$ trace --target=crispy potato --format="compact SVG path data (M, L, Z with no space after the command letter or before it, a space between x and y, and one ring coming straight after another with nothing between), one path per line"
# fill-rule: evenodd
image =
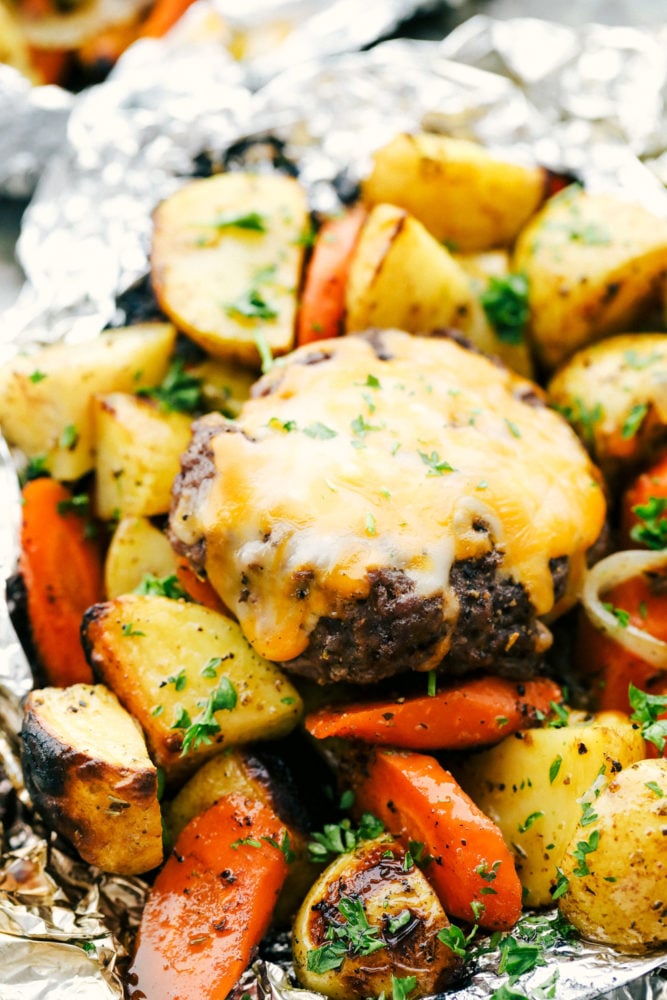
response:
M667 833L667 759L637 761L617 776L594 802L594 818L576 828L562 863L562 871L569 884L559 903L561 913L588 939L612 945L622 952L635 953L667 945L667 863L665 855L665 837Z
M258 338L263 338L274 355L287 353L293 346L297 295L303 256L303 235L307 227L308 217L305 195L296 181L280 174L260 175L229 173L191 182L160 204L155 212L152 257L153 286L161 307L179 327L214 356L259 366Z
M554 368L581 347L605 336L631 327L640 321L658 295L667 267L667 220L656 217L640 206L618 200L610 196L589 194L573 185L551 199L521 234L517 242L512 269L526 273L530 284L531 332L536 352L547 367Z
M385 329L396 328L412 333L425 333L444 328L460 329L484 354L500 356L511 365L520 357L516 347L501 340L487 321L470 279L448 251L429 234L422 224L404 210L388 204L381 204L371 211L363 227L351 262L346 291L346 333L361 331L374 327ZM527 358L524 347L520 353L522 360Z
M46 688L31 692L26 702L22 733L22 763L27 786L35 806L49 824L73 843L84 860L107 871L128 875L148 871L160 864L163 855L161 817L157 794L157 770L150 760L138 725L119 703L114 694L102 685L77 684L66 688Z
M435 134L421 133L416 135L400 134L375 153L372 172L362 185L362 198L370 206L385 202L402 207L413 214L439 241L448 242L459 251L478 251L511 244L519 231L540 205L545 192L545 174L543 169L500 160L476 143Z
M548 386L549 401L568 419L599 465L610 477L624 468L650 460L656 447L662 445L667 425L667 334L621 334L579 351L559 370Z
M123 517L115 529L106 557L104 570L105 592L108 599L132 592L148 574L161 578L169 577L176 574L177 562L175 554L165 534L153 525L146 517Z
M201 763L220 751L221 747L283 736L297 724L303 708L299 695L277 667L253 652L235 621L202 606L155 596L128 595L94 606L85 614L81 632L88 659L95 673L110 686L143 728L153 758L173 784L192 773ZM184 747L186 731L190 736Z
M551 903L551 893L565 850L582 815L581 800L594 785L597 790L622 769L644 756L645 750L639 727L621 713L606 712L590 716L571 712L569 726L529 730L514 734L493 748L470 757L458 773L464 788L482 810L498 824L515 855L516 867L524 889L524 903L529 906L545 906Z
M304 819L301 808L285 775L281 776L274 765L269 769L266 761L241 748L230 748L204 763L180 790L174 799L165 806L164 816L167 843L175 843L185 826L195 817L209 808L222 797L236 792L268 804L289 829L290 849L295 853L274 912L274 922L279 925L287 925L316 877L317 869L308 859L307 838L303 825ZM270 764L275 763L272 754Z
M0 425L9 442L17 446L30 458L43 457L47 468L55 478L66 481L78 479L94 467L94 433L92 415L92 401L95 394L119 391L128 392L160 382L166 373L176 333L170 324L149 323L103 334L84 346L60 344L46 347L31 356L18 356L0 372Z
M98 518L109 519L118 516L151 516L167 513L170 505L172 483L180 468L180 457L190 442L191 417L179 412L162 412L153 401L122 393L113 393L95 397L93 407L96 447L96 477L95 508Z
M303 901L295 920L293 931L293 956L295 972L304 987L337 1000L392 994L392 977L415 976L417 996L435 994L449 979L459 963L450 949L438 939L438 933L450 924L437 897L420 869L413 864L406 869L406 852L400 842L388 836L366 841L352 853L339 856L326 868ZM316 949L326 946L328 928L345 926L351 919L343 911L347 905L362 911L380 946L371 953L342 954L338 967L317 968Z

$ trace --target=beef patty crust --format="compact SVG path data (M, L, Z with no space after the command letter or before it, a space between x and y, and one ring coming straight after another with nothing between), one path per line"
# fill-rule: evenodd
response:
M337 680L368 683L407 671L436 669L453 675L480 669L514 677L534 674L551 639L540 618L560 613L574 602L584 570L586 550L594 543L604 523L605 505L597 471L562 418L542 405L538 387L450 339L413 337L398 331L373 331L299 349L259 380L235 423L211 414L198 421L175 484L170 522L172 541L200 573L206 574L259 653L321 683Z

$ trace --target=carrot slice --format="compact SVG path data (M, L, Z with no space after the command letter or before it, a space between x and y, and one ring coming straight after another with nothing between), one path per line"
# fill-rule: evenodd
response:
M48 683L54 686L65 686L76 683L92 683L92 672L85 659L80 640L80 628L83 614L87 608L103 599L103 568L100 553L94 541L86 537L86 523L79 515L68 509L73 494L65 487L51 478L40 478L27 483L23 490L23 515L19 567L27 592L27 608L36 649Z
M268 928L276 899L287 874L287 861L281 847L286 829L267 805L238 793L224 797L188 824L179 837L171 855L155 882L143 912L135 955L128 977L129 997L165 1000L224 1000L248 964L253 950Z
M150 12L139 29L138 38L158 38L163 36L181 17L193 2L193 0L156 0Z
M624 493L621 506L621 523L623 547L646 547L659 549L667 546L667 452L653 466L637 477ZM636 506L642 508L647 515L643 518L635 511Z
M189 596L196 602L212 610L226 614L230 613L208 580L200 578L194 571L185 557L179 557L176 572L178 581Z
M351 705L338 709L322 709L308 716L305 721L306 729L318 739L333 736L416 750L445 749L463 749L497 742L506 735L535 723L542 713L548 712L551 701L560 702L563 694L557 684L548 679L518 682L495 677L485 677L464 682L437 692L434 696L425 695L393 701L381 701Z
M344 215L327 221L319 231L308 267L297 320L297 346L337 336L343 332L346 284L350 263L366 213L362 205L356 205Z
M479 810L454 779L433 757L411 752L378 750L371 759L350 776L355 794L355 807L361 812L368 811L382 820L387 828L410 846L410 842L423 844L423 857L432 857L423 870L439 897L447 914L489 929L504 930L513 926L521 914L522 892L512 856L497 825Z

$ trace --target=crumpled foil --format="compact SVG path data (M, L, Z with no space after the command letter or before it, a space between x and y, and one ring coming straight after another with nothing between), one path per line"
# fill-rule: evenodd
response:
M512 157L526 157L580 177L592 190L614 190L667 215L667 123L663 110L667 96L667 27L652 32L592 26L580 32L530 19L501 22L475 17L441 43L393 41L366 52L323 57L344 47L329 12L350 10L344 2L319 5L326 45L307 61L299 45L313 45L312 21L287 36L268 83L258 62L248 70L224 55L215 8L202 0L190 12L184 27L163 41L137 44L124 57L108 82L74 100L63 147L46 169L24 221L19 253L28 281L17 306L5 315L0 344L6 355L39 342L85 340L119 317L115 299L147 271L151 209L186 179L199 153L220 153L237 140L270 134L285 141L285 154L298 162L314 208L334 208L339 190L350 190L367 169L372 150L399 130L425 127L476 139ZM121 997L119 968L137 925L146 888L141 880L106 876L72 859L62 845L51 841L31 814L16 756L19 699L31 683L25 658L0 608L0 730L0 802L5 801L4 857L0 863L0 994L4 1000ZM534 999L553 996L566 1000L667 1000L667 959L663 954L631 959L605 948L580 942L557 944L544 965L516 985ZM322 1000L315 994L293 987L284 959L271 952L248 969L237 989L259 1000ZM8 454L0 451L0 494L4 498L0 561L4 576L14 568L18 493ZM488 1000L498 987L498 951L484 953L455 995L458 1000ZM385 26L406 7L387 3Z

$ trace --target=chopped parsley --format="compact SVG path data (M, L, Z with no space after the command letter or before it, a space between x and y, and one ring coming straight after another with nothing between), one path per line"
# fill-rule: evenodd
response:
M373 374L368 374L364 385L368 387L377 389L381 388L381 384L379 379Z
M429 697L435 697L437 693L437 674L435 670L429 670L427 676L427 693Z
M577 397L571 403L558 405L554 407L570 423L578 429L584 442L590 446L594 443L596 426L604 418L604 411L601 404L597 403L589 408L581 398Z
M591 874L586 858L597 850L600 835L598 830L594 830L587 840L579 841L572 853L578 864L573 870L573 874L578 877L584 877Z
M266 217L254 211L244 213L223 213L216 217L209 223L203 224L219 230L233 228L262 233L267 232Z
M185 371L183 359L177 358L172 361L164 378L158 386L140 388L137 392L138 396L151 398L158 402L161 410L188 413L192 413L202 408L202 380Z
M224 304L225 312L231 316L240 316L246 319L255 319L268 320L275 319L278 315L277 311L268 303L257 288L250 288L237 297L233 302Z
M553 783L559 773L563 760L562 756L558 755L554 759L551 763L549 770L549 780L550 784L554 784Z
M539 966L546 964L543 955L542 944L525 941L510 935L503 939L500 949L501 956L498 970L499 974L508 973L510 985L514 983L520 976L533 971Z
M47 374L43 372L36 368L28 377L30 382L36 384L47 378Z
M237 850L241 846L249 846L259 850L262 846L261 841L249 836L247 837L238 839L230 844L231 849Z
M59 446L64 449L72 451L76 446L79 440L80 435L76 428L73 424L69 424L62 433L59 439Z
M632 406L625 419L621 429L621 436L624 441L632 438L636 435L642 424L648 412L648 404L644 403L640 403Z
M140 583L135 589L135 593L141 595L160 596L174 600L181 599L189 600L189 596L178 581L176 575L171 575L163 578L159 578L149 573L144 575Z
M296 855L291 846L289 834L286 829L280 842L279 842L274 838L263 835L262 839L271 846L280 851L283 855L287 864L292 864L296 859Z
M134 628L133 623L124 623L121 627L121 631L123 636L130 637L145 637L145 632L139 630Z
M657 748L659 753L663 753L667 739L667 719L660 719L659 716L664 713L667 708L667 695L652 695L637 688L630 683L628 694L630 705L633 709L632 720L641 723L641 732L644 739L650 742Z
M230 680L223 676L207 699L202 699L197 702L198 707L202 710L199 716L188 726L183 739L181 757L185 756L192 750L196 750L202 745L211 744L213 736L220 732L221 728L214 716L216 712L224 710L230 711L235 708L237 701L237 692Z
M659 550L667 547L667 517L663 516L667 508L667 497L660 497L650 496L645 504L638 504L632 507L632 511L641 522L632 527L630 534L632 539L652 549Z
M446 472L455 472L454 468L446 461L440 458L438 452L433 451L429 454L418 450L418 453L422 461L429 469L427 476L438 476L442 475Z
M453 923L438 932L438 940L449 948L455 956L459 957L465 961L469 958L469 946L477 933L478 927L475 923L470 932L466 935L462 929Z
M665 793L661 787L654 781L650 781L645 783L645 787L651 791L659 798L665 797Z
M65 500L57 502L57 510L59 515L64 516L68 513L74 513L80 516L84 517L88 515L90 504L90 496L86 493L76 494Z
M41 477L50 475L47 465L47 456L43 454L39 454L30 458L27 463L21 474L20 479L22 485L28 482Z
M166 686L170 684L173 684L175 691L180 692L187 686L187 677L185 669L183 667L177 674L169 676L165 681L161 682L160 687Z
M254 338L259 353L261 365L261 371L264 375L271 370L275 363L271 349L267 339L262 331L257 331Z
M337 436L337 432L320 422L316 421L303 429L303 433L309 437L314 439L325 440L330 439Z
M365 526L366 534L370 536L376 536L376 525L375 518L373 514L369 512L365 517Z
M516 438L521 438L521 433L516 423L506 418L505 423L509 430L512 435Z
M200 675L204 677L216 679L217 677L217 668L222 662L222 657L211 657L200 671Z
M536 821L544 816L544 813L541 811L536 811L527 816L527 817L523 823L519 824L518 829L519 833L525 833Z
M380 931L378 927L370 925L361 899L341 895L337 908L345 922L330 922L326 935L326 943L317 948L311 949L307 954L307 969L318 974L340 968L347 956L366 956L386 947L385 941L380 938Z
M492 277L487 288L481 293L480 300L488 320L493 327L499 339L505 343L513 345L521 344L529 317L529 309L528 298L529 288L527 276L521 272L500 277Z
M602 607L616 619L621 628L627 628L630 622L630 613L624 609L618 608L607 602L602 602Z
M326 824L321 832L316 832L312 834L308 847L310 859L317 862L327 862L334 856L351 852L362 842L378 837L385 831L384 824L380 820L370 813L366 812L361 817L358 827L354 828L349 818L345 818L338 824Z

